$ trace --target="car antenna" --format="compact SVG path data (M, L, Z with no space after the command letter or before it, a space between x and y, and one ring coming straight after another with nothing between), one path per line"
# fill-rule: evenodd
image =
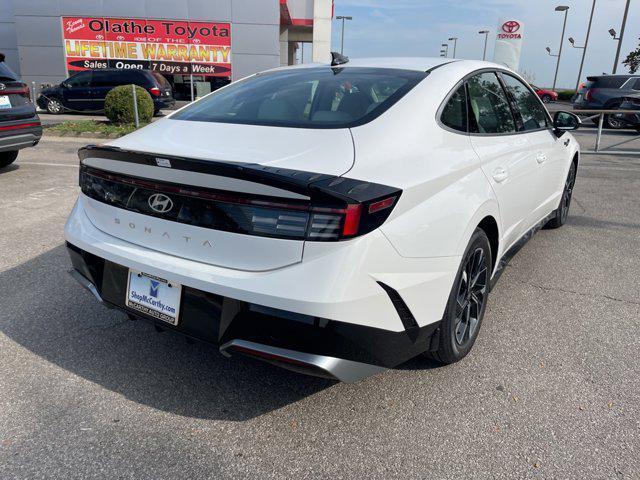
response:
M349 57L346 56L342 54L335 52L331 52L332 59L331 64L331 66L337 66L345 64L349 62Z

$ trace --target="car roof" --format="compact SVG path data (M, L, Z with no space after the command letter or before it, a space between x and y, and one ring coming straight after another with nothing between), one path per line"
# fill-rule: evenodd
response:
M351 59L346 63L339 65L338 68L384 68L408 70L425 72L444 65L455 64L459 67L466 68L473 70L483 68L494 68L510 70L503 65L485 61L457 59L438 57L377 57L375 58L357 58ZM278 67L269 71L276 71L292 69L312 68L323 67L329 65L326 63L306 63L299 65Z

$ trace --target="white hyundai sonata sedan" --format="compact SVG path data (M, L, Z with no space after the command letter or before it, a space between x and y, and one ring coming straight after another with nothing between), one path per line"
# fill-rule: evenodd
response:
M562 227L567 217L579 159L579 145L569 132L580 125L575 115L561 111L552 119L532 89L515 73L496 64L476 61L436 59L375 59L351 61L335 54L333 62L272 70L240 80L136 132L106 144L80 149L80 195L64 229L75 278L102 303L164 328L219 346L223 355L244 354L304 373L352 382L423 353L445 364L460 360L470 351L479 333L489 293L506 262L539 227Z

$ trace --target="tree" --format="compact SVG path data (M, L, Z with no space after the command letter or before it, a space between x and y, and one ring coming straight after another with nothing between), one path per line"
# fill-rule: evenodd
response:
M630 53L628 55L624 61L623 60L623 65L627 66L629 70L629 73L634 74L637 72L640 67L640 46Z

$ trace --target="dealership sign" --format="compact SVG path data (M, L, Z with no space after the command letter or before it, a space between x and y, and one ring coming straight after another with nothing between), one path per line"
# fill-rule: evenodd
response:
M67 68L69 72L91 69L118 68L123 69L149 69L165 74L191 74L226 77L231 76L231 25L227 23L91 17L62 17L62 27Z
M500 19L498 25L494 55L494 62L502 64L514 70L518 70L524 35L524 25L521 21L512 19Z

